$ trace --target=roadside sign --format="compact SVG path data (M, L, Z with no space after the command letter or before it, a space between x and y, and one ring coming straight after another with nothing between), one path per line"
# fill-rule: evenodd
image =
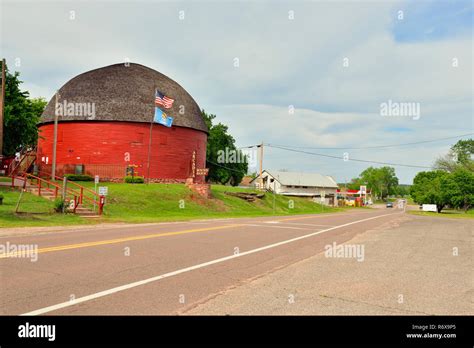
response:
M106 196L108 193L108 187L102 186L103 187L99 187L99 195L102 196Z
M191 171L192 169L192 177L194 178L196 175L196 151L193 151L192 158L192 166Z
M422 210L425 211L437 212L437 208L436 204L423 204L422 206Z
M96 185L97 184L99 183L99 175L95 175L94 181Z
M366 194L367 188L366 190L366 186L360 186L360 194L363 195L361 194Z

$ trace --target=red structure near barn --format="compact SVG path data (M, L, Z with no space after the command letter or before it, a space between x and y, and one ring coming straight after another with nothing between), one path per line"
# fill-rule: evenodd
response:
M177 83L161 73L142 65L130 63L112 65L87 72L77 76L66 83L49 102L42 116L39 126L39 137L37 155L37 163L41 173L51 173L53 157L54 127L55 114L58 114L58 125L56 153L56 176L71 173L97 175L106 180L122 180L126 174L127 167L134 166L136 175L147 177L156 182L184 182L193 175L192 168L205 168L207 139L207 126L202 118L200 108L191 96ZM165 110L168 115L174 118L173 126L169 128L155 123L151 126L154 114L155 88L175 100L171 109ZM195 182L204 182L204 176L196 176ZM193 152L195 159L193 164Z

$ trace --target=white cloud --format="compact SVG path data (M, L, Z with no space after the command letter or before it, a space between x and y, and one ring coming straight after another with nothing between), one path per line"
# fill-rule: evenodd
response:
M404 24L395 21L400 2L313 2L268 4L253 2L122 2L3 2L1 48L10 62L17 57L22 58L21 76L33 96L51 97L55 90L75 75L91 69L123 61L127 56L131 61L149 66L175 79L192 94L203 109L218 115L218 119L227 124L240 145L256 144L261 141L302 146L334 147L356 145L365 146L440 138L472 131L472 43L470 37L426 42L399 43L394 40L391 27ZM269 150L272 168L286 167L297 170L309 170L314 163L319 171L335 175L338 180L356 175L367 166ZM365 151L357 150L354 156L389 162L429 164L453 142L448 141L411 149L403 148ZM379 104L387 100L420 102L421 118L417 121L404 118L384 118L379 115ZM397 168L402 182L410 182L417 170ZM297 107L294 115L288 115L288 104ZM233 67L234 57L239 57L240 68ZM458 58L459 67L452 68L452 58ZM349 58L349 68L342 67L344 57ZM178 19L180 9L185 11L185 20ZM75 10L75 20L69 20L70 10ZM294 11L295 20L287 19L290 10ZM389 131L395 128L407 128L407 132Z

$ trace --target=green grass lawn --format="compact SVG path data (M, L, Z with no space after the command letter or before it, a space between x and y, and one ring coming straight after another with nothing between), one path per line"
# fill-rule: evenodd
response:
M407 211L408 213L416 215L425 216L438 217L457 218L461 218L474 219L474 209L469 210L465 212L461 210L448 209L444 209L440 212L442 213L431 212L427 212L411 210Z
M61 215L53 212L53 202L29 193L24 193L21 202L18 215L14 212L21 192L17 190L12 190L8 187L0 187L0 194L4 195L3 203L0 207L0 227L16 227L39 226L69 225L72 224L83 224L89 222L81 218L72 214Z
M224 186L212 185L212 199L208 200L204 199L181 184L137 184L101 183L100 186L108 186L108 194L103 216L99 219L91 221L71 214L64 215L52 213L53 203L25 192L20 209L23 213L18 215L13 212L20 192L0 187L0 192L4 194L4 204L0 206L0 227L64 225L86 223L109 222L122 222L135 223L188 220L193 219L233 217L245 217L323 213L342 211L355 208L336 208L324 207L308 199L296 197L275 196L275 209L273 206L274 198L271 193L266 193L264 198L249 202L236 197L225 195L224 191L255 192L254 190ZM94 182L82 182L79 184L94 189Z
M0 182L10 182L12 181L11 177L8 177L0 176Z

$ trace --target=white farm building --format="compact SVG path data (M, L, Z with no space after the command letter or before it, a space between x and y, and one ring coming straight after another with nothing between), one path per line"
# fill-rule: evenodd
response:
M308 173L281 171L274 171L264 170L262 173L262 181L259 176L253 179L252 183L258 188L260 188L263 181L263 189L278 194L292 196L300 196L324 198L324 203L330 205L334 205L338 187L336 181L330 176L323 175L316 173Z

